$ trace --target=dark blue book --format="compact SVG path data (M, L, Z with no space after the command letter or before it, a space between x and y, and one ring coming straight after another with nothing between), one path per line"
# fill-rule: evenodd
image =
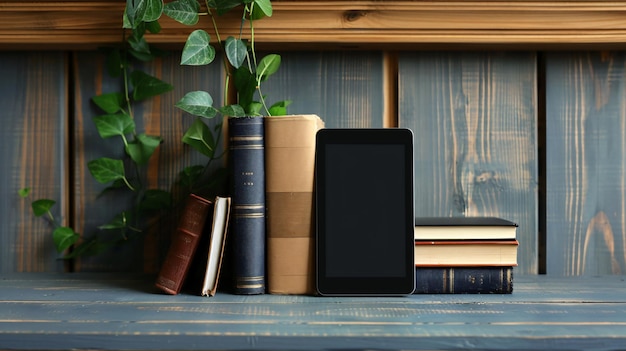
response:
M489 266L486 267L480 266L478 267L416 267L415 273L416 281L416 285L415 294L510 294L513 290L513 267L507 266L500 267L498 266L493 267Z
M236 294L264 294L266 289L265 276L265 231L266 215L265 192L264 131L264 119L260 117L242 117L238 118L229 118L229 147L232 176L232 190L230 242L232 271L233 278L232 285L232 292Z

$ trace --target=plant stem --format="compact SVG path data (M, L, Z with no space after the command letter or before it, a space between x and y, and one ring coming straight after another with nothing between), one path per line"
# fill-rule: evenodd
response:
M256 54L255 39L255 33L252 15L254 7L254 2L250 4L249 13L250 38L250 43L252 56L252 60L254 65L254 72L251 68L250 72L251 70L256 76L258 67ZM259 94L259 98L266 112L266 115L269 116L271 115L267 106L263 95L261 89L261 82L260 77L257 77L257 81L256 88Z
M130 190L135 191L136 191L136 190L128 181L126 177L124 177L122 178L124 182Z
M121 66L123 76L124 92L125 101L127 106L128 114L132 120L134 116L130 99L129 87L128 82L128 57L127 50L123 48L122 53L123 57L122 62L122 68ZM125 43L127 42L126 37L126 30L123 30L123 42Z
M256 72L257 64L256 52L255 43L255 35L253 22L252 15L254 6L254 2L250 4L249 17L249 22L251 34L250 38L251 42L250 41L252 56L253 56L253 60L255 71L253 72Z
M51 222L55 228L61 227L60 226L59 222L58 224L55 218L51 212L48 209L47 214Z
M205 1L207 8L207 12L211 19L211 20L218 44L222 53L222 61L226 75L225 79L224 88L223 105L229 105L228 97L230 95L226 93L230 90L229 89L231 72L229 63L226 55L221 37L218 28L215 16L213 14L209 5L209 0Z

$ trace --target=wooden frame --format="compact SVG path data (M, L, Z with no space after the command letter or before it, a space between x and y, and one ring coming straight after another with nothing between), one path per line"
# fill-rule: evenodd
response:
M626 48L626 2L616 1L420 1L375 1L328 0L324 1L302 0L297 1L277 0L274 4L274 18L270 21L258 21L256 34L259 42L267 46L287 43L292 48L304 49L335 48L369 48L402 49L431 48L460 49L489 47L550 49L587 48ZM0 1L0 49L92 49L98 46L120 42L121 15L125 1L97 1L75 0L71 1ZM163 32L152 39L154 43L181 46L190 30L170 20L162 20ZM236 34L236 26L229 26L222 35Z

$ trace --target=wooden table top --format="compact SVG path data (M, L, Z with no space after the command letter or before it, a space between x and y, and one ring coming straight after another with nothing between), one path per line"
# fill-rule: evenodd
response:
M133 277L104 274L30 274L0 275L0 349L36 349L41 350L78 349L169 350L319 350L326 349L431 350L435 349L528 350L611 350L626 349L626 276L552 278L547 276L515 277L514 292L509 295L415 295L408 297L344 297L288 296L268 295L242 296L219 293L211 298L184 294L173 296L159 294L146 277Z

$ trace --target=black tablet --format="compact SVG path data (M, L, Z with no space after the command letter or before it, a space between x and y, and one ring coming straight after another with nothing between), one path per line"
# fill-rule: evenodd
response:
M351 295L379 296L406 295L413 293L415 282L414 252L413 145L413 134L409 129L392 128L388 129L321 129L316 135L316 285L319 294L328 296Z

